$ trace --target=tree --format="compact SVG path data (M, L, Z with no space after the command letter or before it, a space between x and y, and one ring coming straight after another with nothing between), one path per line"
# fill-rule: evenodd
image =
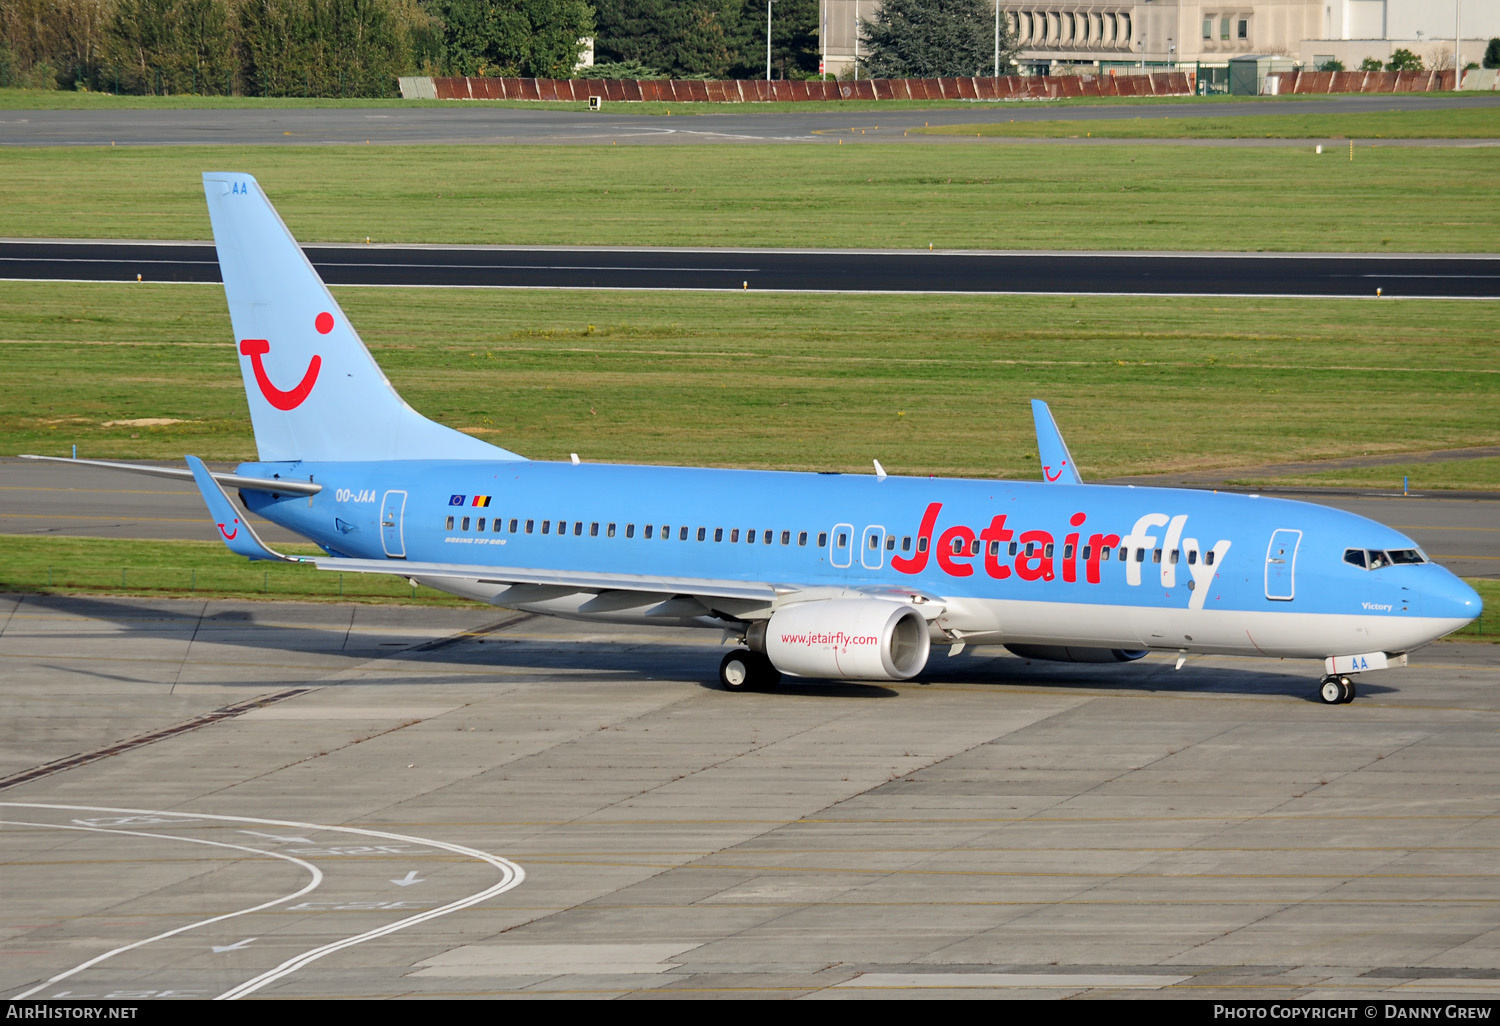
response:
M1321 63L1318 67L1318 71L1333 72L1344 72L1346 68L1342 61L1335 58L1331 58Z
M1383 70L1383 64L1378 58L1372 57L1365 57L1361 63L1360 70L1366 72L1377 72Z
M860 20L860 32L868 54L861 57L861 65L872 78L904 78L959 77L989 75L995 71L995 17L993 7L985 0L885 0L874 21ZM1000 19L1000 67L1005 69L1018 49L1006 19Z
M572 77L581 51L580 40L594 33L593 11L584 0L431 0L427 9L443 23L443 66L450 74L563 78Z
M1423 63L1421 58L1406 48L1401 48L1394 51L1385 67L1389 71L1418 71L1423 70Z
M595 50L597 62L635 62L660 69L672 77L724 78L739 59L745 29L741 20L741 0L597 0Z
M123 91L149 94L202 92L223 93L233 72L233 28L226 0L119 0L105 34L102 73L107 81L113 71Z
M1495 37L1490 40L1486 48L1483 58L1483 66L1487 69L1495 69L1500 68L1500 37Z
M819 18L820 0L776 0L771 23L771 60L774 78L790 79L816 77L820 56ZM739 59L730 71L735 78L760 78L764 76L766 63L766 0L743 0L740 22Z

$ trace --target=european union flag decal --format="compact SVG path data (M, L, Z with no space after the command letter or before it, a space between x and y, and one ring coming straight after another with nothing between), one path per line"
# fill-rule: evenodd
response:
M465 506L466 495L456 494L450 496L449 506Z

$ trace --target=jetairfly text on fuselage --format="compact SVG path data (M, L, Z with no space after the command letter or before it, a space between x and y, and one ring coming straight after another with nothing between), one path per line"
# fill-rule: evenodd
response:
M1089 584L1101 584L1101 565L1115 548L1125 565L1127 585L1138 586L1142 584L1142 568L1148 555L1158 567L1162 588L1176 587L1178 554L1183 551L1189 575L1190 608L1201 608L1207 595L1207 586L1232 544L1222 538L1209 549L1201 551L1197 538L1184 537L1188 514L1147 513L1139 517L1127 536L1094 532L1080 545L1087 514L1075 512L1068 521L1074 530L1064 535L1062 554L1056 553L1053 533L1037 529L1016 532L1007 527L1007 514L998 514L981 530L957 523L936 533L943 504L935 501L927 506L919 528L917 550L913 555L893 557L890 565L901 574L918 575L927 569L930 558L950 577L970 577L977 571L973 561L982 557L983 573L999 581L1013 576L1028 582L1054 580L1059 570L1063 582L1079 581L1079 562L1083 563L1083 581ZM1163 535L1151 533L1155 528L1166 528ZM1009 546L1012 541L1017 545L1012 559Z

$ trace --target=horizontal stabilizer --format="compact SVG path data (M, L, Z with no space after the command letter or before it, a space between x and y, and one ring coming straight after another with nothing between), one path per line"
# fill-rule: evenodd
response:
M1081 484L1082 480L1065 442L1058 429L1047 404L1043 401L1034 399L1032 403L1040 462L1045 482L1053 483Z
M260 478L225 472L209 472L210 477L223 486L282 494L313 495L321 491L323 486L314 482L275 478ZM17 458L106 468L158 477L188 481L196 480L193 472L186 469L105 461L23 454Z
M293 562L303 561L274 552L258 538L248 521L243 519L223 489L215 480L199 458L188 454L186 459L206 504L222 538L231 551L254 560Z

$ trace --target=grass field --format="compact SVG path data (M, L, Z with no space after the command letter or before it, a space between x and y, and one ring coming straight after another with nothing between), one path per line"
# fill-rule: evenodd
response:
M230 554L218 542L128 540L0 535L0 592L40 594L100 594L279 600L284 599L462 606L472 604L455 597L412 585L401 576L328 573L286 563L253 562ZM313 545L283 545L282 550L292 554L322 553Z
M443 243L818 247L1310 251L1493 251L1500 228L1495 149L1359 146L1352 162L1343 154L1315 155L1311 146L1198 149L1173 146L1070 147L1039 143L994 144L607 146L0 148L0 237L206 239L210 234L199 174L206 169L243 170L256 175L300 241Z
M1414 492L1454 490L1494 490L1500 482L1500 457L1482 457L1471 459L1413 462L1394 461L1373 467L1343 468L1274 477L1229 478L1225 484L1247 487L1294 486L1400 489L1404 484Z
M1500 138L1500 112L1493 105L1468 109L1321 114L1292 112L1226 117L1207 112L1173 110L1169 115L1147 110L1130 120L1035 120L920 128L912 132L937 136L969 136L1015 138L1226 139L1257 138L1294 139L1342 139Z
M233 555L216 542L128 540L0 535L0 593L122 595L185 598L215 598L467 606L470 602L424 587L412 587L403 577L366 574L342 574L282 563L254 563ZM1468 581L1483 597L1485 606L1482 618L1453 636L1460 639L1500 643L1500 581L1481 579ZM312 546L281 546L288 553L316 551Z
M565 459L570 451L598 460L864 471L878 457L891 472L1030 477L1036 473L1029 397L1048 398L1086 475L1099 477L1500 444L1500 302L1001 296L943 296L348 288L335 291L400 393L428 416L536 458ZM215 286L0 283L0 451L65 455L76 442L82 456L247 459L254 449L221 289ZM1500 487L1500 469L1493 461L1474 471L1472 486Z

